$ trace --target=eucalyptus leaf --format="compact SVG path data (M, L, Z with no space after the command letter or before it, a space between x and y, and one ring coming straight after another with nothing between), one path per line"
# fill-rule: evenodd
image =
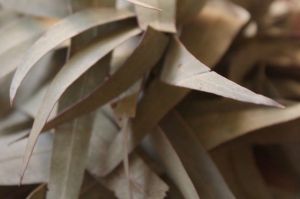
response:
M206 66L198 60L191 54L188 51L178 39L174 38L171 43L169 51L164 64L164 69L162 73L161 79L165 82L175 86L183 87L196 90L207 92L219 95L241 101L272 106L282 107L283 106L271 99L255 93L223 77L212 71Z
M161 33L151 28L149 28L146 32L141 42L130 57L127 60L120 69L115 72L110 78L92 92L77 103L76 103L57 115L56 117L47 123L44 129L51 128L57 125L70 120L94 110L99 107L104 105L119 95L130 87L134 83L144 75L150 69L158 62L164 51L168 42L168 37Z
M22 64L18 68L14 76L11 86L10 97L11 101L13 100L16 94L18 88L27 74L30 70L36 63L40 59L46 54L53 49L58 45L68 39L96 26L98 26L116 21L118 21L133 17L133 13L126 11L118 11L111 9L99 8L95 8L78 12L74 14L67 17L56 24L52 27L39 39L35 43L28 51L28 53L24 56Z

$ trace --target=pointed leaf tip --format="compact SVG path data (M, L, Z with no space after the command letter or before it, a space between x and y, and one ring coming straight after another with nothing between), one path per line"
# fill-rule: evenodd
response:
M49 30L45 32L43 36L39 38L27 52L23 58L21 65L19 65L15 74L12 81L10 91L10 101L13 102L19 87L31 69L40 59L57 46L63 42L81 33L94 27L118 21L124 20L129 18L134 17L134 14L128 11L122 10L117 11L117 10L105 8L92 8L90 9L84 10L71 15L63 19L50 28Z

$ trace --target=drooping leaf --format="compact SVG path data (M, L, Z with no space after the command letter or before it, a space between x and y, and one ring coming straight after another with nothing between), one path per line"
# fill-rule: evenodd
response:
M117 31L113 34L109 33L106 37L101 38L98 42L94 43L90 46L76 54L66 63L55 77L47 90L46 94L37 114L30 134L30 139L31 141L28 145L29 149L27 150L32 150L34 143L42 129L55 105L58 100L71 84L77 79L100 59L108 53L115 47L127 39L135 35L140 33L139 29L131 29L127 30L127 27L125 30ZM28 152L27 155L28 158Z
M54 139L53 150L49 183L49 190L47 194L47 199L54 199L79 198L80 194L80 189L83 182L86 167L88 160L88 156L89 144L93 126L95 114L91 113L75 120L71 122L58 127ZM76 76L74 80L80 78L70 88L66 94L60 99L58 106L59 111L72 104L74 100L83 96L97 85L102 83L109 67L110 56L108 56L98 62L99 59L94 58L87 65L81 60L92 58L93 56L87 58L83 56L83 59L72 62L73 58L77 56L74 52L90 40L88 36L90 36L95 32L91 31L72 39L71 44L70 53L71 57L67 63L71 62L71 66L79 62L80 62L81 66L93 66L89 71L88 68L83 69L82 73L86 71L88 72L80 77L80 75ZM110 50L106 51L101 55L103 48L100 48L100 51L94 52L92 51L99 48L92 46L93 50L85 53L91 55L100 54L100 58L106 55ZM71 69L67 69L65 74L75 71L76 67ZM72 81L72 77L65 80ZM53 82L57 83L58 79L53 80ZM50 86L50 92L52 87ZM69 66L63 68L68 68Z
M91 139L91 143L89 153L89 157L88 170L92 175L97 177L100 182L105 186L115 192L115 195L119 198L128 198L129 194L128 193L127 185L128 181L124 167L121 165L118 167L108 175L104 177L102 170L105 165L105 161L107 158L109 147L116 147L113 145L113 141L118 134L119 129L113 122L111 118L108 117L106 112L99 110L97 112L92 135ZM165 195L168 188L166 184L156 175L138 155L134 153L129 159L130 180L132 191L133 198L163 198Z
M227 186L222 176L221 176L213 162L205 151L196 139L195 139L191 129L187 126L178 113L170 111L172 112L168 113L160 123L160 126L162 130L166 135L177 153L192 181L201 199L202 198L235 198L231 191Z
M129 153L135 149L135 148L142 140L147 134L147 133L151 133L152 130L165 115L169 111L178 103L185 97L188 92L188 89L174 87L163 83L158 80L154 80L145 94L141 101L138 105L136 115L132 122L129 130L128 141L128 151ZM119 134L114 140L109 149L107 153L107 159L103 163L103 167L101 171L102 175L105 175L112 171L122 161L123 153L123 148L121 147L123 142L123 135Z
M37 63L37 67L30 73L24 81L26 83L21 86L20 91L16 100L15 107L20 107L24 105L26 101L30 99L35 92L44 86L47 82L57 71L61 65L62 57L64 60L65 51L62 49L50 53L42 59ZM0 95L0 100L3 105L8 104L0 108L0 112L5 112L7 107L9 110L11 107L9 104L9 87L13 74L9 73L4 77L0 80L1 84ZM16 62L8 58L8 62L13 61L11 63ZM15 57L16 59L19 57Z
M152 150L156 151L155 155L156 159L160 159L159 160L166 171L166 172L168 176L173 182L177 187L185 198L193 198L198 199L200 198L196 190L195 186L191 180L182 163L176 152L168 139L158 127L154 132L150 134L147 140L150 145Z
M38 40L35 43L28 51L28 52L24 57L23 62L19 66L16 72L11 85L10 99L13 100L16 94L18 88L27 74L37 61L39 60L46 54L58 45L66 40L79 34L93 27L105 24L112 22L121 20L132 17L134 15L128 11L118 11L111 9L97 8L82 11L74 14L62 20L51 28Z
M54 139L52 157L49 184L49 190L47 193L47 199L53 199L78 198L80 194L80 188L82 183L87 162L90 137L91 136L94 114L90 114L58 127L56 131ZM97 78L105 71L105 67L97 67L99 68L94 68L83 76L71 87L69 91L60 101L58 109L62 109L69 104L73 102L73 99L81 96L90 88L101 82L101 78ZM108 64L106 60L102 64Z
M142 40L142 41L132 54L123 65L120 69L115 72L109 79L97 88L90 94L72 106L68 107L66 110L59 114L52 120L48 122L44 129L51 128L54 126L73 119L79 116L94 110L99 107L102 106L119 95L127 89L134 83L138 80L150 69L159 61L160 57L163 53L168 42L168 38L164 34L157 31L153 29L149 28L146 32Z

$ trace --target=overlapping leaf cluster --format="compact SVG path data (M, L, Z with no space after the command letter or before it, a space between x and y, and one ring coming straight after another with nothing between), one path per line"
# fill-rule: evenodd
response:
M60 0L26 1L0 0L0 84L0 141L2 149L0 155L0 196L14 198L45 198L49 199L102 198L187 198L191 199L238 198L297 198L300 193L300 175L298 154L300 95L299 71L300 59L300 3L296 0L253 0L161 0Z

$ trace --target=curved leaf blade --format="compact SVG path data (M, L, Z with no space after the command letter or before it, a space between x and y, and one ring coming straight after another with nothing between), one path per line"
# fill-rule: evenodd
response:
M162 33L151 28L148 28L141 42L130 57L127 60L122 67L118 70L105 82L97 88L91 93L78 102L73 104L64 111L60 113L52 120L48 122L45 126L43 130L50 128L71 120L77 117L85 114L94 110L99 107L104 105L122 93L126 90L133 84L137 81L150 69L159 61L161 57L164 52L169 40L167 36Z
M270 106L283 107L283 106L271 99L261 95L255 93L241 86L212 71L206 66L194 57L184 46L177 38L174 38L171 45L165 62L164 67L161 78L166 83L176 86L183 87L200 91L211 93L225 97L240 101L252 103L257 104L261 104Z
M99 8L95 9L90 9L79 12L72 15L62 20L51 28L38 40L35 43L24 57L22 64L18 67L11 84L10 93L10 97L11 103L14 99L17 91L19 87L23 80L30 70L41 58L58 45L68 39L96 26L97 26L129 18L134 16L134 14L128 11L117 11L113 9L108 9Z
M32 129L30 133L29 140L25 154L25 164L22 171L25 171L25 168L28 163L35 144L37 140L39 135L48 119L55 105L58 100L67 89L84 73L91 67L100 59L106 55L117 46L131 37L135 36L141 32L138 28L129 28L129 31L127 28L119 31L114 32L113 34L108 34L107 37L103 37L97 42L80 51L71 58L63 67L55 77L52 82L47 91L42 104L35 119Z

